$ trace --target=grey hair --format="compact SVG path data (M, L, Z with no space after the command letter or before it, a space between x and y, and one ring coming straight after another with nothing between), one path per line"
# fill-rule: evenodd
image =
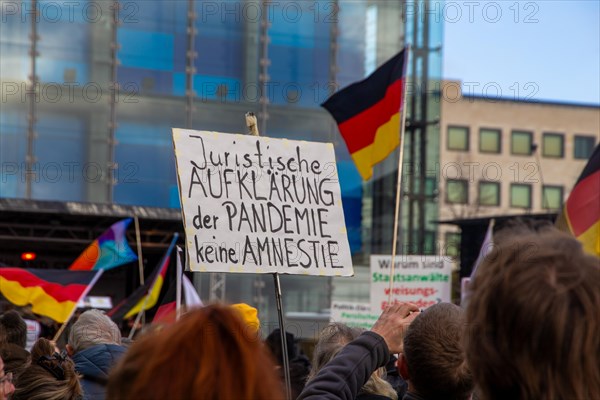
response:
M121 336L120 331L116 324L107 316L101 311L93 309L82 313L77 321L73 325L70 330L68 343L73 349L74 354L93 346L101 344L121 344Z

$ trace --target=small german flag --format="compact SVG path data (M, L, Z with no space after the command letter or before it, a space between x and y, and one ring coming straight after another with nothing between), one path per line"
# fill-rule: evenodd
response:
M78 271L43 269L27 269L7 267L8 268L0 268L0 292L12 303L19 306L31 305L34 313L46 316L60 323L64 323L69 317L79 301L91 287L94 277L98 275L99 271Z
M559 229L569 232L575 236L583 245L585 251L596 256L600 257L600 143L595 149L568 198L563 208L561 215L557 218L556 225Z
M401 108L403 103L406 59L407 50L405 49L385 63L364 80L353 84L332 95L322 106L331 114L336 121L341 134L361 176L365 181L372 176L372 167L386 158L400 143Z
M106 314L112 319L117 322L123 319L127 319L137 315L141 310L145 311L154 307L158 300L165 278L168 267L170 263L170 255L175 244L178 238L178 234L176 232L168 249L158 265L144 284L136 289L132 294L111 310Z

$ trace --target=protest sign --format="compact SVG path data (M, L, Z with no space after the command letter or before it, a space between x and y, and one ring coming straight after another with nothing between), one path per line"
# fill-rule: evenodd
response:
M336 322L343 323L351 327L355 327L367 329L371 329L372 326L379 317L380 313L371 313L371 305L368 303L360 303L337 301L332 301L331 307L330 322Z
M402 255L396 257L394 261L395 265L393 278L392 295L392 302L398 301L415 303L419 308L425 308L437 303L451 301L451 262L437 256L412 256ZM375 312L381 312L388 304L390 289L391 256L385 255L372 255L370 259L371 273L371 309Z
M345 225L333 145L329 143L319 143L224 133L173 129L173 136L188 255L192 271L252 273L274 273L333 276L352 276L353 272L349 245Z

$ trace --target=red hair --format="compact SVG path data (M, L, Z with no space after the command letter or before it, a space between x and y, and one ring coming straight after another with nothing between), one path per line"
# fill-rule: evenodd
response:
M173 398L232 399L283 399L282 387L275 373L274 365L256 332L251 332L242 321L237 311L221 305L212 305L186 313L177 323L144 336L132 345L125 356L110 376L107 393L107 399L161 399Z

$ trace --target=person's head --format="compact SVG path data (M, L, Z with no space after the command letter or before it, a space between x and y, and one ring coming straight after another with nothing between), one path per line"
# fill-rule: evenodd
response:
M13 384L13 378L12 373L5 373L4 368L4 364L2 358L0 358L0 400L5 400L13 393L15 388Z
M410 382L409 391L413 391L428 399L468 399L473 390L473 380L470 370L467 365L463 344L463 336L465 324L465 318L462 309L454 304L446 303L441 303L431 306L416 317L407 330L404 340L404 351L399 358L399 368L402 375Z
M281 338L281 331L278 327L269 334L265 340L265 343L268 348L278 364L279 365L283 365L283 352ZM292 360L297 357L297 351L294 336L291 332L285 332L288 360Z
M479 268L471 287L471 296L467 311L469 331L466 344L467 358L484 399L550 400L571 398L584 399L593 398L600 393L600 322L600 259L585 254L580 243L572 237L550 228L539 232L499 232L495 238L495 247Z
M112 372L110 376L107 391L107 399L117 400L126 399L144 399L148 400L174 398L238 399L255 398L283 399L282 387L275 373L274 364L258 337L249 331L238 311L222 305L211 305L193 310L183 315L177 323L145 335L132 344L125 356Z
M34 345L31 351L32 361L19 377L17 387L13 395L12 400L79 400L83 393L81 386L72 361L65 355L61 355L55 352L55 347L51 342L41 337Z
M315 377L322 368L342 350L344 346L358 337L364 330L357 328L353 328L341 323L331 323L321 331L320 335L314 350L312 368L308 378L308 381ZM385 375L385 368L380 368L373 373L369 379L361 389L359 393L365 393L383 395L395 400L398 397L391 385L384 379Z
M359 336L363 331L360 329L350 327L342 323L334 323L329 324L321 331L313 353L312 368L308 378L310 380L332 359L339 353L344 346Z
M93 309L81 314L78 319L70 329L67 349L70 355L75 354L90 347L102 344L121 344L121 336L120 331L116 324L107 316L101 311Z
M0 324L3 328L4 332L5 340L8 343L14 344L25 349L27 340L27 325L19 313L14 310L10 310L0 315Z

